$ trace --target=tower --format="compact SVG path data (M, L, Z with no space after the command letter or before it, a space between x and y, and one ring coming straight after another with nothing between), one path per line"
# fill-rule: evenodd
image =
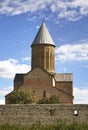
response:
M35 37L34 41L33 41L31 46L32 50L31 55L31 69L28 73L24 73L16 74L14 80L14 90L10 93L5 96L6 105L7 104L9 104L9 102L14 91L21 88L28 89L28 90L30 89L32 90L34 94L36 99L36 103L43 98L49 98L54 95L55 96L59 97L60 103L73 103L73 84L72 73L56 73L55 70L55 45L51 37L45 24L43 23L42 23L36 36Z
M54 73L55 71L55 45L51 37L45 24L43 22L42 25L41 25L39 30L31 46L32 48L32 52L31 65L32 69L33 69L38 66L42 68L43 69L44 69L50 73Z

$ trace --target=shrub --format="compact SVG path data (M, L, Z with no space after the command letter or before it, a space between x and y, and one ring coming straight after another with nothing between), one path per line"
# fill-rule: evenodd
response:
M3 125L0 125L0 130L88 130L88 124L86 123L80 123L74 122L71 124L67 125L66 122L60 121L56 124L58 125L42 125L41 122L38 122L30 126L30 127L18 125L17 126L15 125L11 125L7 124Z
M38 104L59 104L60 102L59 103L59 98L56 96L54 95L49 98L45 97L40 100L39 100Z
M8 104L26 104L35 102L35 98L33 93L31 89L28 89L20 88L12 92L8 99Z
M49 99L45 97L43 98L40 100L39 100L38 104L49 104Z
M59 98L60 97L58 97L54 95L50 97L49 100L49 104L59 104L60 103Z

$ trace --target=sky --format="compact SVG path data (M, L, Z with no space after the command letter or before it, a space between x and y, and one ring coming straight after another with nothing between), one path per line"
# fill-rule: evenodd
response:
M73 73L73 86L74 104L88 104L88 0L0 0L0 104L5 104L5 95L12 91L13 89L13 83L14 77L16 73L27 73L31 68L31 45L40 26L42 22L43 21L44 21L54 41L56 46L55 51L55 71L58 73Z

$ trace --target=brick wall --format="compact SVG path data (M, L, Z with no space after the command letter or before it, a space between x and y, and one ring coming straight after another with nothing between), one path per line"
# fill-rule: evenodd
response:
M49 72L55 72L55 47L53 45L49 44L43 44L39 45L41 44L37 44L33 46L32 47L32 57L31 61L32 65L32 69L36 67L37 66L39 66Z
M53 86L52 88L52 95L54 95L59 96L59 100L62 105L63 102L63 104L67 103L67 104L71 103L69 104L73 104L73 96L66 93L60 90L58 91L57 87L56 90Z
M48 124L47 125L54 123L55 125L60 118L60 120L64 120L68 123L70 123L74 121L81 122L79 123L87 122L88 120L88 105L52 105L46 104L48 105L0 105L0 125L7 123L15 125L17 124L24 125L30 125L39 121L44 124ZM78 115L74 115L74 112L77 111Z
M43 92L46 91L47 95L45 96L49 97L51 96L50 92L51 93L52 79L51 75L50 75L42 70L42 69L38 67L36 68L35 68L31 71L33 72L31 72L26 75L25 75L24 79L24 83L23 87L26 88L31 88L34 92L36 100L36 101L43 98Z
M65 81L58 81L60 82L56 82L56 87L61 89L66 92L72 95L73 91L73 88L72 81L67 81L69 82Z
M73 98L75 97L72 96L73 92L73 88L72 81L67 81L69 82L65 81L61 82L63 81L58 81L60 82L56 82L56 86L57 88L63 90L58 92L60 94L58 94L60 98L60 101L63 103L71 103L72 105L73 101ZM67 92L69 94L66 94ZM66 93L64 93L65 91Z

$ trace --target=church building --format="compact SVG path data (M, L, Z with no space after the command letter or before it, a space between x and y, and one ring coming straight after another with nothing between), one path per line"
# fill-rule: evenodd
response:
M73 104L73 84L72 73L56 73L55 70L55 46L54 41L53 41L51 36L44 22L43 22L40 27L38 31L36 36L35 37L33 43L32 41L31 50L31 69L28 73L22 74L24 73L17 74L15 75L14 82L14 90L10 93L5 96L5 101L7 105L8 103L8 97L11 96L12 92L20 88L20 87L27 88L32 90L35 96L36 100L37 101L38 101L44 97L46 97L48 98L54 95L59 97L60 103L63 104Z

